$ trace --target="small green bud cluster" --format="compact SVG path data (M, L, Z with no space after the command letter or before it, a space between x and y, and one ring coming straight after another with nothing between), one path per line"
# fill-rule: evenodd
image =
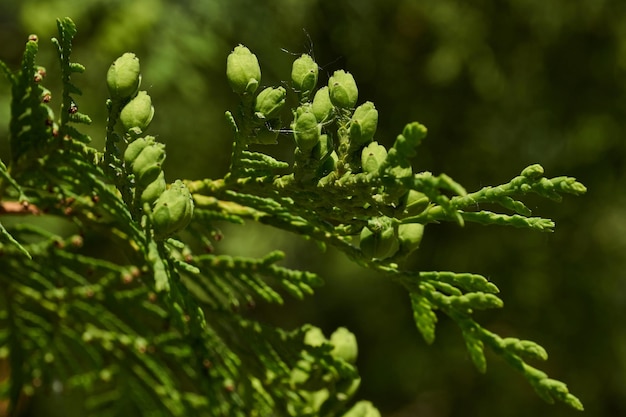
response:
M424 232L424 225L419 223L408 223L406 224L401 224L395 227L388 225L381 229L368 226L364 227L360 234L360 249L367 258L384 260L393 257L404 257L419 248ZM374 218L374 222L380 221L380 218Z
M297 181L322 183L335 180L349 173L363 173L373 179L382 176L400 179L413 175L411 165L404 163L394 163L390 167L388 150L375 139L378 123L378 111L373 102L367 101L358 105L358 89L353 75L343 70L336 70L326 84L317 89L319 69L312 56L304 54L293 61L291 73L291 85L299 97L299 104L293 111L293 119L290 125L296 147L295 152L294 177ZM373 200L378 204L387 205L398 213L395 219L385 216L373 217L360 232L359 246L364 256L373 259L397 261L420 247L425 225L418 223L401 224L397 219L417 216L431 204L427 196L414 190L407 192L401 188L396 189L379 186L373 193ZM228 56L227 73L233 90L242 96L242 104L251 106L251 119L258 123L252 125L253 134L248 143L276 143L276 130L258 129L278 121L278 116L285 104L287 91L282 87L266 87L255 97L255 92L260 81L260 69L256 57L246 48L240 45ZM246 109L242 113L246 122Z
M243 132L242 138L246 143L269 144L276 144L280 127L280 114L285 104L287 90L283 87L268 87L262 90L258 95L254 96L260 84L261 72L257 57L245 46L239 45L228 55L226 74L233 91L241 96L244 127L239 130Z
M321 329L312 325L306 333L304 339L304 343L310 346L320 346L329 343L334 347L331 353L334 357L339 358L347 362L352 364L356 363L358 352L358 348L356 336L345 327L339 327L332 333L330 339L327 339Z
M291 125L297 147L296 150L296 168L306 167L308 174L301 175L301 178L321 178L326 175L335 170L339 158L334 148L332 139L329 134L323 133L323 123L320 123L318 118L315 113L315 107L310 103L304 103L295 110L294 115L294 119Z
M155 141L154 137L148 136L144 138L139 138L129 144L124 154L124 161L128 170L132 173L135 179L135 200L142 207L146 204L151 207L151 216L156 240L162 240L186 227L193 217L194 206L192 197L186 186L179 179L167 189L162 167L165 157L165 145Z
M119 117L122 124L126 132L133 130L137 135L146 130L154 115L154 108L152 104L150 96L144 91L138 91L141 81L140 66L138 58L133 53L125 53L113 62L107 73L107 85L112 100L124 105L121 110Z
M135 204L142 208L144 204L152 205L166 190L166 184L164 174L162 167L166 156L164 144L155 141L155 137L147 136L136 139L128 145L124 153L124 163L128 174L132 174L134 179L135 193Z
M151 204L165 191L166 185L162 169L162 165L165 159L165 146L155 141L153 136L138 137L148 126L154 116L154 110L149 95L144 91L139 91L141 80L139 59L133 53L125 53L113 62L107 73L107 84L112 101L123 105L119 115L119 119L126 133L125 137L129 143L124 152L123 159L127 174L132 174L136 192L135 201L142 204L146 203Z
M359 246L361 250L366 257L374 259L403 258L419 248L423 237L424 229L424 225L420 223L407 223L394 225L392 219L386 216L382 216L370 220L367 226L361 230ZM410 190L404 199L404 209L403 216L414 216L423 212L428 206L430 202L427 196L414 190Z
M390 257L398 251L399 247L399 241L397 235L396 229L393 225L390 218L384 216L373 219L369 221L367 226L363 228L360 234L360 248L364 255L369 258L380 259L385 259Z
M111 65L107 74L107 83L112 102L122 106L119 115L119 119L125 129L125 138L128 144L123 155L124 168L134 188L134 205L136 210L148 206L150 210L155 239L162 240L185 227L192 219L194 206L192 197L185 185L178 179L168 190L162 166L166 158L165 145L156 141L153 136L139 137L151 122L154 112L150 96L144 91L138 91L141 80L139 60L134 54L125 53Z
M300 98L299 104L293 111L293 119L290 126L296 146L295 153L294 176L297 181L322 181L325 177L330 181L347 172L367 174L372 177L384 175L402 178L412 175L412 168L408 165L388 166L388 150L375 139L378 123L378 111L373 102L367 101L358 105L358 89L353 75L343 70L336 70L326 84L316 89L320 70L311 56L304 54L293 61L291 73L291 85ZM260 82L261 72L256 56L240 44L230 55L227 62L227 75L233 90L242 96L244 123L253 121L249 143L275 143L277 135L276 130L265 127L275 126L279 115L285 104L287 91L282 87L266 87L255 97L255 93ZM422 239L424 225L417 223L400 224L389 217L381 216L372 219L360 232L359 246L365 257L373 259L394 259L402 257L417 249ZM399 213L398 218L404 218L418 215L430 205L428 197L416 191L388 191L381 187L376 193L375 200L391 206ZM246 113L246 106L250 106L250 112ZM253 116L246 120L246 114Z
M165 150L165 146L161 143L156 142L154 137L150 136L146 136L135 140L128 145L124 154L124 160L127 170L134 175L136 191L140 192L139 197L142 204L146 203L151 204L165 191L166 185L162 169L162 165L166 157Z
M358 158L362 149L374 140L378 122L378 112L372 102L366 102L357 107L358 89L352 74L343 70L334 71L327 84L316 90L320 68L311 56L304 54L293 61L291 72L292 87L299 96L300 105L293 110L293 120L290 125L297 148L295 165L296 177L302 180L319 179L329 174L348 161L348 169L353 172L359 171ZM287 92L283 87L267 87L257 94L261 79L261 71L257 57L245 46L239 45L228 55L226 72L231 88L242 97L242 126L236 126L240 138L247 144L271 144L276 142L280 127L279 116L285 105ZM373 169L370 161L366 170Z
M310 356L304 354L291 373L290 383L295 389L302 388L299 393L307 402L306 406L299 410L290 410L290 415L318 415L322 406L327 407L347 402L356 392L360 384L360 378L348 379L339 379L336 373L329 371L320 378L319 371L315 366ZM329 344L332 346L331 355L336 359L352 364L356 362L358 351L356 336L346 328L341 327L331 334L330 339L326 338L321 329L312 326L305 335L304 344L315 347ZM333 393L328 387L334 387ZM321 386L318 381L322 382Z
M335 149L335 144L340 141L337 131L331 129L335 124L336 116L348 112L356 103L359 94L354 79L351 74L341 71L336 71L327 84L313 93L318 80L318 66L310 55L305 54L294 61L291 74L292 84L300 98L300 106L293 111L293 119L291 126L296 144L296 158L295 169L297 178L308 180L313 179L319 179L333 172L337 167L341 157L339 149ZM364 143L372 139L375 128L375 122L373 130L367 113L373 109L373 105L369 103L360 111L354 124L354 136L360 136L358 140Z
M358 158L360 153L373 139L377 128L378 112L373 103L368 101L355 108L358 100L358 90L353 75L343 70L335 71L326 84L311 95L317 79L317 64L306 54L294 61L292 73L292 82L295 87L307 93L300 95L301 101L300 105L294 112L294 119L291 126L298 151L302 155L296 157L296 168L318 166L315 177L319 179L335 170L341 164L354 172L359 170ZM323 147L323 140L334 145L328 152L317 152L318 148ZM365 162L369 169L373 169L373 161ZM303 160L302 156L311 160ZM310 95L314 97L309 101Z

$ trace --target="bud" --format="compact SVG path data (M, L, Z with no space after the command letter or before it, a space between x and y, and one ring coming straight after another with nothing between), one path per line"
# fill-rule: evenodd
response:
M356 108L351 119L350 126L350 139L352 146L359 146L370 142L373 138L376 131L378 119L378 112L375 108L373 103L369 101Z
M189 224L192 219L194 206L192 196L182 181L178 180L160 195L156 201L152 213L152 218L155 234L155 239L162 240L171 235L183 229Z
M420 245L423 236L424 230L424 225L419 223L409 223L405 224L398 225L398 237L400 245L400 251L404 254L408 254L418 249Z
M315 116L309 108L300 109L300 108L292 125L297 146L303 152L310 152L315 146L318 143L320 135L320 127Z
M159 175L162 171L162 165L165 159L165 145L161 143L156 142L151 137L146 146L144 147L131 164L132 173L135 175L135 181L137 185L144 187L156 180Z
M368 401L363 400L356 403L349 411L345 413L342 417L381 417L381 413L379 411L372 403Z
M355 80L351 74L342 70L339 70L334 72L333 76L331 76L328 83L330 100L334 106L345 108L353 108L356 104L358 97L358 91Z
M151 204L166 190L166 184L164 176L164 172L161 170L158 176L154 181L147 185L145 189L142 192L140 197L142 204L146 203Z
M312 103L312 110L316 117L318 121L323 122L329 117L333 109L333 106L330 100L329 91L328 85L317 90Z
M305 344L313 347L320 346L325 343L327 343L327 340L320 328L314 326L310 326L310 327L305 334L304 339Z
M261 70L256 56L245 46L239 45L230 53L227 59L227 77L233 91L238 94L253 94L257 89L261 79Z
M399 243L394 229L389 219L385 217L382 217L373 219L368 222L368 226L363 228L360 235L360 248L365 256L371 258L384 259L393 256L397 251L399 247Z
M369 173L373 173L377 172L382 163L384 162L387 156L387 152L386 148L382 145L380 145L376 142L371 142L367 147L363 148L361 156L361 163L363 172Z
M358 350L357 341L355 335L346 328L344 327L340 327L330 335L330 342L333 346L331 353L333 356L338 357L350 363L355 363L357 358Z
M521 172L521 176L523 176L531 180L538 180L543 176L544 172L544 170L542 166L538 164L534 164L527 167Z
M272 119L278 117L285 103L286 91L283 87L271 88L273 87L267 87L255 98L255 114L261 119Z
M138 138L129 144L126 149L124 153L124 160L126 165L129 169L134 161L144 148L156 139L152 136L147 136L144 138Z
M107 73L107 85L112 99L124 100L132 96L138 90L141 80L139 60L133 53L125 53L113 62Z
M126 131L130 130L132 128L137 128L141 131L145 131L154 116L154 108L152 105L151 99L146 91L140 91L133 99L124 106L120 114L120 120Z
M307 96L316 86L318 78L318 66L312 58L308 54L303 54L300 58L296 59L293 64L291 76L294 88L300 93L301 97Z

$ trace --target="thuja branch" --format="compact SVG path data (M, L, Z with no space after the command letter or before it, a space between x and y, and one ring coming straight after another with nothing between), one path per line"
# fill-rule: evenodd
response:
M411 160L428 132L419 122L407 123L388 150L375 140L379 112L371 101L358 104L358 88L350 72L336 71L325 86L318 88L318 65L306 54L293 61L290 89L270 86L258 92L261 74L257 57L241 45L227 58L227 80L241 100L237 111L225 113L234 133L230 170L224 178L165 181L166 146L147 132L155 113L149 94L141 89L139 58L129 52L116 59L107 72L108 98L105 151L96 150L74 125L91 122L74 101L81 92L70 77L85 68L69 59L76 28L70 19L60 19L56 44L62 75L61 117L55 120L49 91L41 85L46 71L35 63L39 40L33 34L27 43L21 68L17 73L0 64L12 87L10 136L11 164L0 163L0 215L24 221L7 229L0 223L0 278L4 302L0 306L0 353L11 361L11 377L0 386L14 409L21 392L30 394L58 378L86 395L86 407L93 415L125 415L139 407L148 415L294 416L309 415L353 417L380 414L370 402L361 401L349 407L360 381L356 370L357 344L354 335L342 327L326 338L320 330L308 324L289 332L258 322L245 314L259 302L283 304L284 293L301 300L322 283L318 275L279 266L285 254L276 250L259 259L205 253L220 241L219 221L241 224L249 220L313 239L320 247L334 246L355 262L407 288L417 328L428 344L434 341L438 310L452 318L460 326L469 354L481 373L487 368L483 349L487 346L524 375L543 399L583 407L564 385L525 363L526 359L546 359L545 350L534 342L501 337L485 329L471 317L474 310L503 307L496 286L479 274L405 270L404 261L419 249L425 229L444 221L553 230L553 221L533 216L521 198L531 193L559 201L562 194L581 195L586 189L572 177L545 178L541 166L531 165L508 183L468 193L462 185L446 175L414 171ZM277 143L281 132L288 132L295 148L293 165L249 147ZM117 263L80 252L92 237L114 243L126 259ZM27 222L41 212L70 224L74 231L69 237ZM298 96L287 125L282 121L287 94ZM487 204L504 209L502 213L479 208Z
M389 150L374 141L379 113L372 102L365 102L357 107L358 91L353 76L343 71L336 71L325 86L315 91L319 68L309 56L304 55L295 61L292 68L292 85L300 104L293 109L290 130L293 134L295 163L288 174L271 173L285 165L268 157L244 158L248 144L275 144L281 109L285 104L285 89L268 87L255 97L261 74L257 59L247 48L240 46L228 57L227 74L233 90L242 97L238 117L227 114L236 134L232 165L239 168L223 181L200 181L187 183L197 199L210 197L218 201L231 201L254 210L251 219L313 238L339 248L359 264L383 272L407 287L411 295L417 325L427 341L432 343L436 318L433 310L441 310L457 322L465 338L469 353L479 369L484 372L486 364L482 350L484 342L515 366L515 357L493 341L499 339L479 326L470 316L474 309L501 307L503 302L493 293L498 290L481 277L459 274L458 279L442 280L447 274L403 272L397 265L420 247L425 225L449 220L462 226L467 221L488 225L520 227L543 231L553 231L554 221L531 216L531 211L519 198L532 193L560 202L562 194L582 195L587 189L571 177L544 178L541 165L530 165L508 183L469 193L458 183L443 173L437 177L428 172L414 173L410 160L426 135L426 129L418 123L408 123ZM542 383L522 360L522 373L543 398L560 400L579 410L583 406L567 390L564 384ZM476 209L485 204L497 205L514 214ZM358 247L351 243L358 234ZM466 276L473 276L469 286Z

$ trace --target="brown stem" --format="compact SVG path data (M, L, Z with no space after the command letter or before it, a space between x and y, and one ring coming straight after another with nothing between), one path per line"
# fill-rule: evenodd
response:
M9 201L0 202L0 214L23 215L30 215L28 214L37 215L41 215L42 213L40 209L34 205L25 202Z

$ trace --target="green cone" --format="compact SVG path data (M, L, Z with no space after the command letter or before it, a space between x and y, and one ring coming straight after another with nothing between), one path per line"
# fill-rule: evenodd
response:
M139 59L132 53L126 53L114 61L107 72L107 84L110 96L114 99L122 100L130 97L137 92L141 81L140 68Z
M231 53L227 59L227 77L233 91L238 94L253 94L258 88L261 78L261 70L256 56L245 46L239 44Z
M194 206L192 197L189 191L182 181L178 180L163 192L156 201L152 213L152 218L155 234L155 239L162 240L186 227L192 219Z

